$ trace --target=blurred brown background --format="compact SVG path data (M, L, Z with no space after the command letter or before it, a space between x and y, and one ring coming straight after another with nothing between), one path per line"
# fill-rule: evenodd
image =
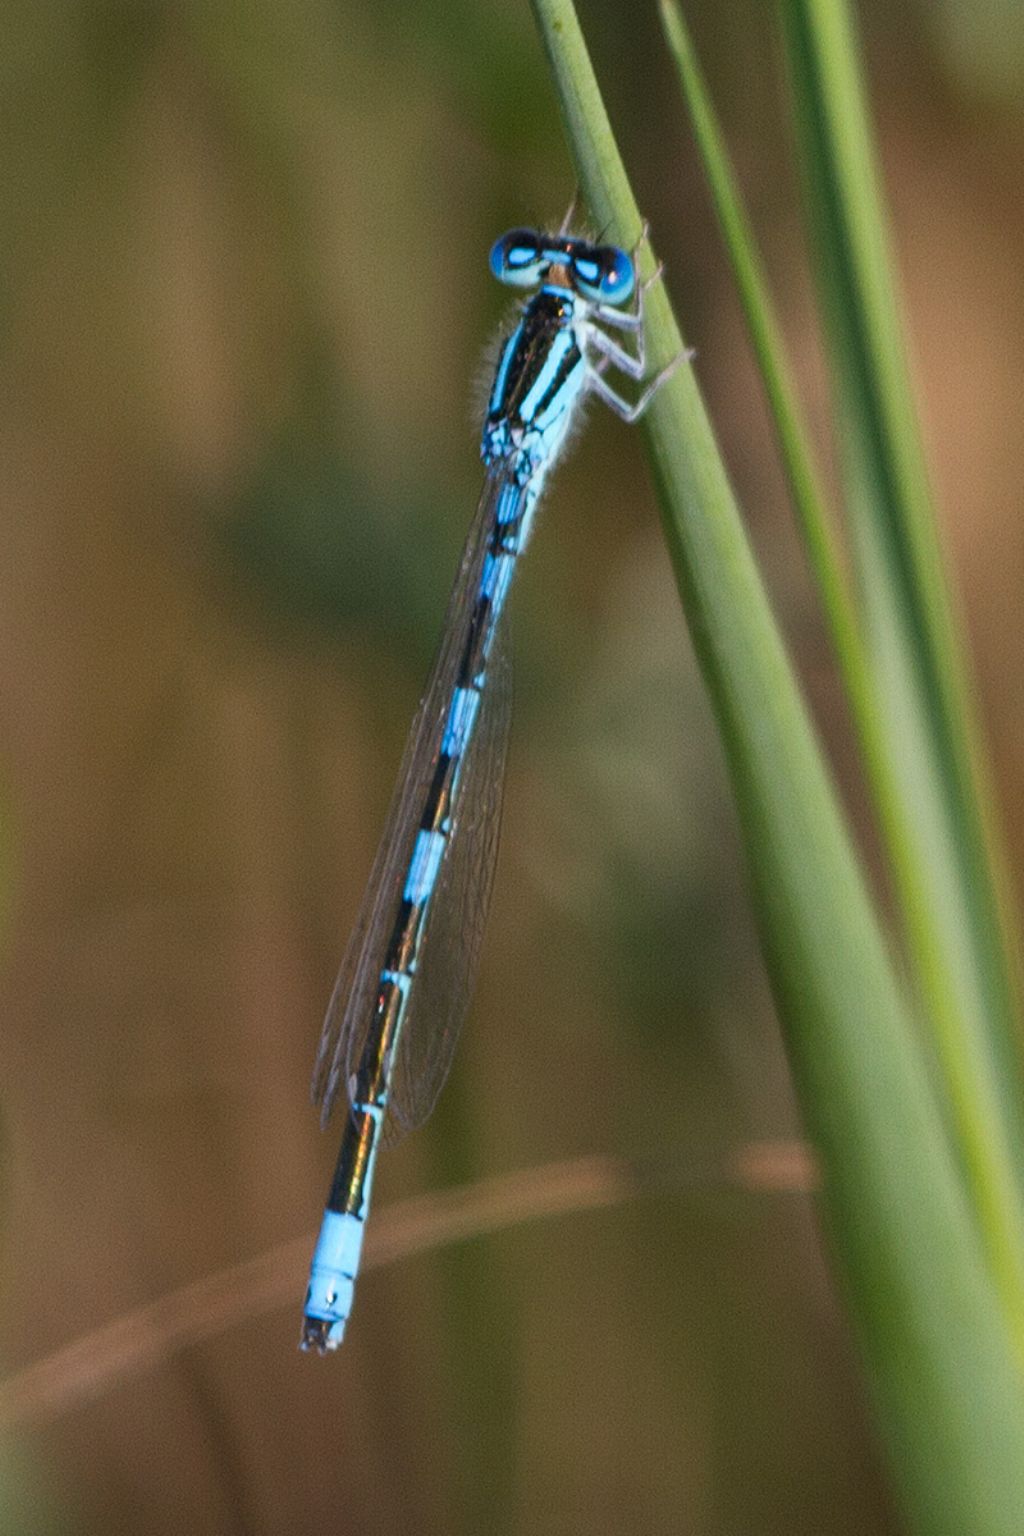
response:
M485 268L490 241L511 224L559 219L573 184L553 99L525 2L260 0L244 5L18 0L4 8L0 460L0 745L9 845L2 1044L2 1364L10 1373L164 1293L315 1230L336 1148L305 1100L312 1052L479 486L471 377L508 304ZM849 1341L805 1196L731 1191L713 1180L449 1248L364 1276L345 1350L327 1363L296 1352L304 1262L288 1308L247 1319L8 1437L0 1528L13 1533L622 1532L783 1536L896 1532ZM501 860L479 987L453 1077L431 1124L381 1163L377 1202L591 1152L663 1162L697 1179L751 1141L798 1134L780 1042L752 933L728 789L662 546L638 437L599 411L556 482L513 603L519 681ZM1019 447L1024 326L1021 84L1024 31L1014 0L904 1L860 7L933 474L972 632L1015 870L1022 867L1024 746ZM588 0L581 17L774 597L858 823L864 819L843 711L715 229L652 7ZM687 7L757 222L815 427L830 423L770 8L703 3Z

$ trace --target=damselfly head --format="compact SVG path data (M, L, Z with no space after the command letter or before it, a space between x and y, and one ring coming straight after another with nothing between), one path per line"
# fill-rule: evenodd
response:
M631 257L619 248L609 245L596 245L581 238L559 235L554 236L528 229L515 229L502 236L491 249L490 266L493 275L504 284L526 288L537 287L556 271L560 282L566 276L570 286L588 301L619 306L628 302L635 288L635 270Z

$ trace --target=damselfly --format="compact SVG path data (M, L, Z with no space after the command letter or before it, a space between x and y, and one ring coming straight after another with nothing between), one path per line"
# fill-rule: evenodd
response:
M311 1268L301 1344L322 1353L341 1343L352 1302L379 1143L390 1125L411 1129L429 1115L448 1070L476 968L495 861L510 695L501 621L516 564L528 541L537 500L584 400L594 394L626 422L635 421L682 355L647 383L636 402L629 403L606 380L610 368L639 383L646 377L643 301L649 283L638 286L634 257L620 249L567 234L568 219L556 235L518 228L498 239L490 254L491 273L504 284L535 290L502 348L481 436L486 478L449 602L439 654L412 727L379 850L325 1019L311 1088L325 1125L339 1092L348 1100L342 1143Z

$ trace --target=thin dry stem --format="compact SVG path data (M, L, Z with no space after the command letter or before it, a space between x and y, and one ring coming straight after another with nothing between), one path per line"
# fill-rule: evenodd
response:
M637 1164L610 1157L582 1157L400 1202L377 1214L368 1235L364 1270L380 1268L416 1254L544 1217L607 1208L661 1188L805 1192L817 1185L811 1154L801 1143L755 1143L737 1152L726 1167L706 1171ZM102 1395L124 1379L230 1327L297 1302L298 1290L314 1241L308 1234L166 1295L91 1332L0 1382L0 1430L53 1419Z

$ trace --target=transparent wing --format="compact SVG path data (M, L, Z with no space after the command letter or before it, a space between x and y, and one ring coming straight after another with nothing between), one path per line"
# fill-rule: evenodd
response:
M433 1108L448 1073L475 981L497 858L512 695L512 676L504 620L499 617L490 652L479 717L466 752L454 799L451 832L420 942L415 985L410 994L395 1057L387 1130L389 1141L423 1123Z
M359 1060L373 1011L373 999L399 903L426 794L436 766L448 708L475 605L502 477L488 475L466 541L446 613L440 648L423 698L414 718L384 829L361 908L339 972L325 1018L312 1077L311 1097L321 1107L321 1122L326 1125L350 1061Z

